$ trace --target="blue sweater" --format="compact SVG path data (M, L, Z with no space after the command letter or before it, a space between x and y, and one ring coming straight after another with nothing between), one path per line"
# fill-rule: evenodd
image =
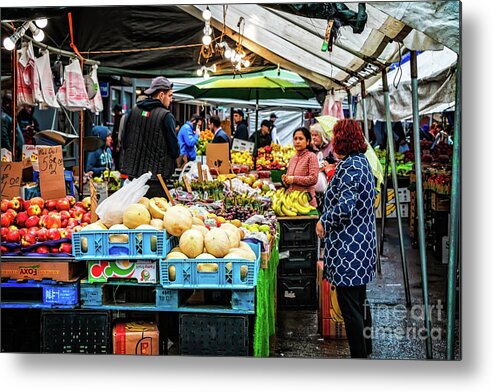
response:
M186 154L189 160L195 160L196 156L196 146L199 136L199 135L194 132L192 123L188 121L180 128L178 135L178 141L180 148L180 155Z

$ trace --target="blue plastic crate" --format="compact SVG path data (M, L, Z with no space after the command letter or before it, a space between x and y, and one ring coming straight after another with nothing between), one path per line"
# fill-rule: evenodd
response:
M79 286L78 282L68 283L64 283L53 281L35 281L19 282L12 280L1 283L2 295L2 300L0 307L5 308L27 308L74 307L78 305L79 299Z
M82 231L72 234L72 250L76 260L154 260L163 258L169 253L171 239L165 231L153 230L134 230L106 230ZM111 242L113 235L128 235L128 242Z
M256 286L260 264L260 244L248 243L257 256L256 260L234 259L224 259L220 258L212 259L161 259L159 262L160 280L161 285L166 288L214 288L251 289ZM201 271L203 264L217 264L217 270L210 272ZM176 273L175 281L171 281L169 271L171 266L174 266ZM242 277L241 272L242 266L247 266L247 271L246 276ZM232 266L232 269L226 267L230 262Z
M75 196L75 191L74 184L73 175L72 171L68 170L64 170L64 175L66 186L66 194L68 195ZM39 172L37 171L33 171L33 181L38 183L39 185Z

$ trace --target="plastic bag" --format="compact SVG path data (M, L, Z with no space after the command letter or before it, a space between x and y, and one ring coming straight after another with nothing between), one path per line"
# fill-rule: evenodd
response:
M315 184L315 189L314 189L316 193L324 193L328 185L327 177L325 173L323 172L319 172L318 176L318 180L316 186Z
M91 72L90 77L93 83L93 86L95 90L95 95L90 101L91 108L91 112L96 113L102 112L104 109L103 102L101 94L99 87L99 84L97 74L97 65L93 66Z
M123 224L123 211L131 204L137 203L148 191L149 187L146 183L151 177L153 173L149 172L131 181L127 180L121 188L102 202L96 209L96 213L101 220L103 224L109 228L115 224Z
M77 111L91 108L84 81L81 68L78 59L74 59L72 63L65 67L64 72L64 81L57 93L57 99L60 104L70 111Z
M57 101L54 87L53 82L53 77L50 64L49 52L47 50L43 52L41 57L35 59L35 66L40 82L42 96L44 101L48 106L56 108L60 107Z
M34 54L32 46L32 43L23 43L21 50L18 53L18 59L16 63L16 67L17 105L28 105L33 106L36 104L35 83L35 76L37 76L35 69ZM38 90L39 88L39 80L38 82Z
M182 180L185 175L189 181L189 182L198 180L198 171L197 162L195 161L189 161L183 168L179 177L179 181L183 181ZM204 181L212 181L213 179L211 175L208 167L206 164L202 164L202 170L205 171Z

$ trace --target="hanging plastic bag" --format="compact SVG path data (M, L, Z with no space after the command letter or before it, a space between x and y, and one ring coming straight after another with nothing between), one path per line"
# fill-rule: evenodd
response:
M30 49L32 49L32 43L24 43L23 42L21 50L17 52L18 56L16 64L16 76L17 98L17 105L19 106L26 105L35 106L36 102L36 99L34 87L34 76L35 74L34 69L35 65L34 60L34 55L31 56ZM28 45L31 44L31 47Z
M121 188L102 202L96 209L96 213L106 227L110 227L116 224L123 224L123 211L131 204L137 203L148 191L149 187L146 183L151 177L153 173L149 172L142 175L138 178L131 181L127 180Z
M71 63L64 68L64 81L57 93L57 99L60 104L70 111L77 111L91 108L85 85L79 60L75 58Z
M96 113L102 112L104 109L103 101L99 87L99 84L97 74L97 65L96 65L92 67L92 69L90 75L93 85L94 90L95 88L95 93L94 97L90 100L91 108L91 112Z
M41 91L43 99L46 104L51 107L58 108L60 107L56 99L55 89L54 88L52 71L50 65L49 51L45 50L47 51L42 51L41 57L35 59L35 66L40 82Z

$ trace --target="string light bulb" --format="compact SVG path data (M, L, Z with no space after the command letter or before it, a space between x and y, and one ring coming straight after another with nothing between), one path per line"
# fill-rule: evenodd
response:
M48 22L48 20L46 18L36 19L35 22L36 26L40 28L45 28L47 26Z
M41 42L44 38L45 36L44 32L33 23L31 22L29 22L29 28L31 31L33 35L34 40L38 42Z
M209 46L211 44L212 40L210 35L204 35L202 39L202 43L207 46Z
M211 11L209 9L207 5L206 8L203 12L202 15L204 20L209 21L211 19L212 15Z
M11 51L16 48L16 43L20 37L22 37L25 33L29 27L29 23L32 23L30 22L26 22L12 35L10 37L6 37L3 41L3 45L5 49Z

